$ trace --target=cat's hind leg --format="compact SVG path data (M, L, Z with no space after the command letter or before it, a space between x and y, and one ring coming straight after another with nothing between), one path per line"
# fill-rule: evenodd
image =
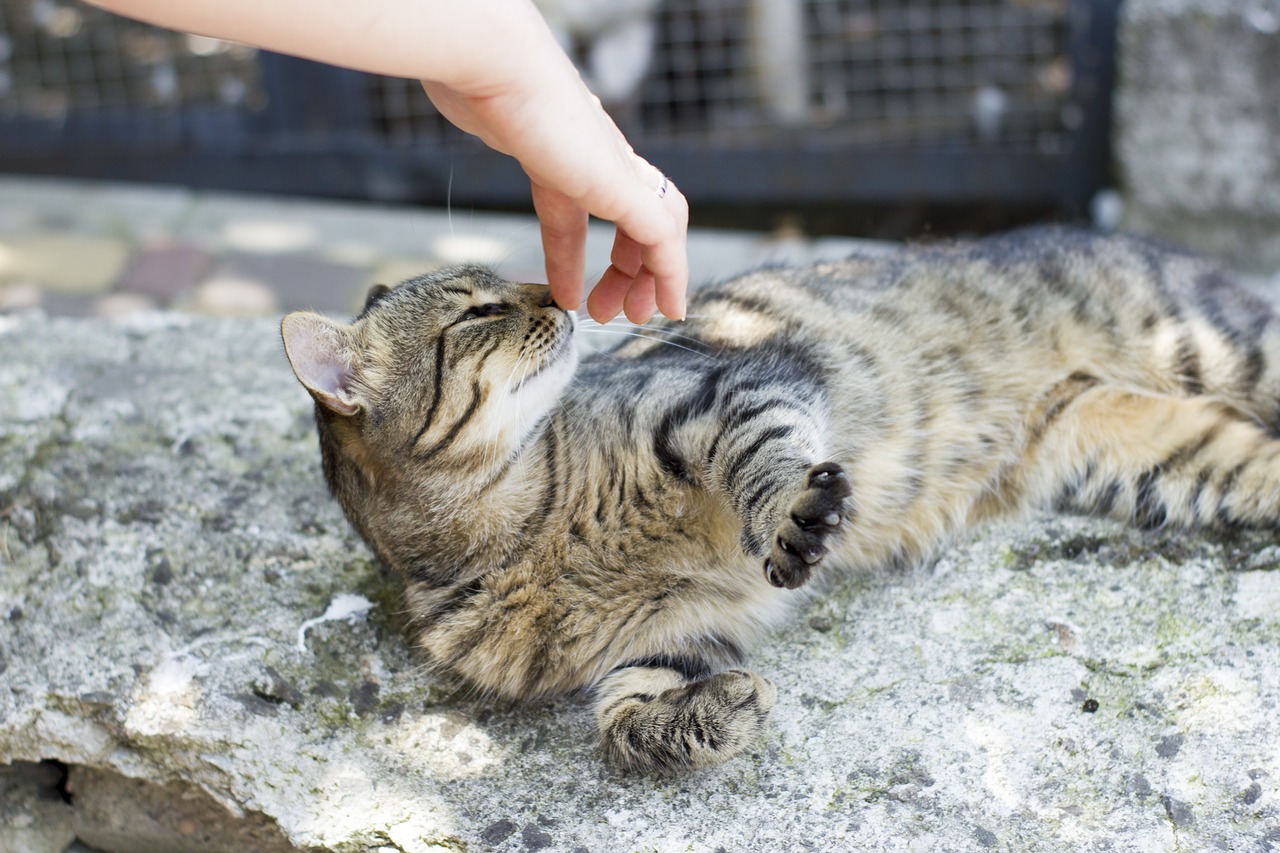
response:
M1046 411L1047 422L1032 426L1032 438L1024 458L1027 464L1023 486L1040 497L1055 500L1060 506L1130 519L1148 528L1168 524L1190 527L1214 525L1268 527L1280 521L1280 443L1238 410L1208 397L1181 397L1133 392L1103 385L1084 391L1062 406Z
M731 670L691 679L677 670L663 666L628 666L611 672L596 688L595 713L602 749L612 763L623 769L642 772L696 769L715 765L747 749L761 737L776 699L776 688L768 680L747 671Z

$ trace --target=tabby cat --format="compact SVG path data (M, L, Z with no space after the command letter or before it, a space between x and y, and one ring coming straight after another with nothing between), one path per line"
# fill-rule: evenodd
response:
M604 753L622 767L645 770L708 766L750 747L762 732L777 694L770 681L740 668L746 649L806 598L809 581L842 570L918 562L968 525L1046 505L1096 512L1151 525L1274 525L1280 512L1280 443L1269 434L1280 416L1280 329L1270 309L1204 261L1136 239L1035 228L971 244L918 247L799 269L763 269L696 294L686 323L658 325L612 352L577 361L574 316L551 303L546 286L510 283L477 266L456 267L376 290L351 325L300 312L283 318L283 337L294 372L315 399L325 475L348 517L381 560L402 575L421 651L434 667L504 697L531 697L590 688Z

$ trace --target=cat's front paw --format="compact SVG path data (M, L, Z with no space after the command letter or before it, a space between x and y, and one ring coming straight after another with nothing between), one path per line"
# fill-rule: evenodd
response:
M787 518L779 527L773 539L771 550L764 563L765 576L770 584L780 588L795 589L807 582L813 569L827 553L826 540L840 529L848 513L847 498L853 493L848 476L840 465L834 462L825 462L814 466L807 471L806 488L792 503Z
M643 772L668 772L709 767L740 753L759 741L777 697L776 687L764 677L742 670L731 670L654 694L636 692L609 703L600 714L602 746L612 763L622 769Z

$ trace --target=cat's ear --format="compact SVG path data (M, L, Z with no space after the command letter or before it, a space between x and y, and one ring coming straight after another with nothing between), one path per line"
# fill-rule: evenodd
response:
M385 284L378 283L371 286L367 294L363 310L367 311L380 299L393 289Z
M294 312L284 317L281 328L286 354L296 376L318 402L336 413L349 416L364 408L364 401L353 388L354 366L353 348L350 338L349 327L310 312Z

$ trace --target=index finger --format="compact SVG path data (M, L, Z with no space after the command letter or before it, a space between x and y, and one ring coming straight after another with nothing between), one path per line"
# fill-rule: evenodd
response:
M531 192L536 215L539 219L547 278L553 299L558 306L567 310L576 310L581 303L585 274L585 243L589 214L568 196L531 181Z
M686 311L686 297L689 277L687 245L688 204L684 197L673 185L668 183L668 193L659 201L665 206L677 226L673 235L657 244L642 247L642 261L645 268L653 275L657 308L670 319L684 320Z

